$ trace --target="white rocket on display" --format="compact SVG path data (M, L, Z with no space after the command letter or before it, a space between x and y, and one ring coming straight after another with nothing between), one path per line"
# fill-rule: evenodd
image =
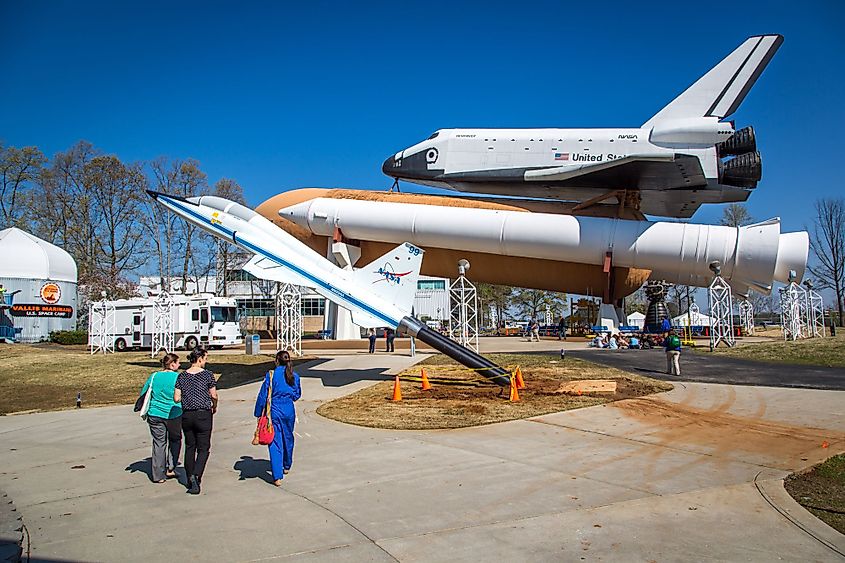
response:
M751 288L764 293L770 293L774 281L788 282L791 270L801 279L805 270L809 245L807 232L781 233L778 218L739 228L671 222L654 222L540 213L326 198L316 198L280 210L278 214L317 235L329 235L336 226L349 239L387 242L408 241L424 248L453 248L502 256L513 256L600 265L609 260L614 266L652 270L652 279L662 279L674 283L706 287L713 279L708 265L715 260L722 264L722 274L738 294L744 294Z
M333 264L258 213L238 203L215 196L182 198L148 190L150 196L169 210L206 231L253 254L253 258L242 268L259 278L311 288L327 299L349 310L356 325L367 328L385 327L401 329L501 385L509 384L507 372L486 359L433 331L410 315L424 251L415 245L405 242L366 266L353 271L345 270Z

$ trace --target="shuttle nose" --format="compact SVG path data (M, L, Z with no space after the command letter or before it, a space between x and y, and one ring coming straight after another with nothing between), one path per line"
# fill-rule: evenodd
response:
M401 170L401 160L397 160L394 156L390 156L383 162L382 169L383 173L387 175L392 177L396 177L398 172Z

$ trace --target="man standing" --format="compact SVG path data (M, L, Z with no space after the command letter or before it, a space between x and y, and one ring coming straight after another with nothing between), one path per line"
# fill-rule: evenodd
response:
M394 352L394 347L395 331L391 328L387 328L385 332L386 338L386 352Z
M5 295L6 291L3 285L4 284L0 284L0 304L4 305L6 304L5 299Z
M681 341L673 329L664 340L664 347L666 351L667 365L667 374L680 376L680 366L679 361L681 353Z

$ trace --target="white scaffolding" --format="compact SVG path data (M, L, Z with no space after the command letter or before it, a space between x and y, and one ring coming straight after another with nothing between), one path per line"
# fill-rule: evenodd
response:
M105 354L110 353L114 353L114 340L113 336L115 332L116 318L116 310L113 304L106 301L104 296L102 301L96 302L91 304L89 314L89 348L92 355L98 352Z
M153 323L151 353L151 357L155 357L163 349L166 354L174 351L173 311L174 303L172 298L167 291L162 291L153 302Z
M779 290L780 295L781 321L784 339L793 341L806 336L805 313L807 306L807 302L806 291L793 281Z
M544 325L548 326L552 324L552 319L551 308L549 304L545 304L544 321Z
M807 287L806 294L806 309L807 313L806 318L806 332L809 337L824 337L826 334L826 328L824 323L823 300L820 294L814 291L812 282L807 280L803 283Z
M754 313L753 304L746 298L739 301L738 308L740 325L744 334L749 336L754 334Z
M709 265L714 274L714 278L708 289L708 296L711 319L710 336L710 348L712 352L721 342L729 347L733 347L735 343L733 327L733 313L731 289L728 283L721 277L719 264L715 262Z
M463 346L479 352L477 292L475 286L466 278L465 273L469 268L469 262L462 259L459 263L459 276L450 286L450 310L449 337Z
M302 307L302 295L300 287L290 284L277 284L276 307L276 347L278 351L288 350L293 356L302 356L302 334L303 330Z

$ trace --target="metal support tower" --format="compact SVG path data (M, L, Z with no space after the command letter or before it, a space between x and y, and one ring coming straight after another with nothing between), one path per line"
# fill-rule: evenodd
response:
M276 344L279 351L286 350L295 356L302 356L302 341L303 321L301 312L302 308L302 295L300 287L290 284L277 284L276 313Z
M743 298L738 304L738 308L740 325L745 335L753 335L754 331L754 312L753 305L747 298Z
M162 291L153 302L153 323L151 353L151 357L155 357L159 351L164 350L165 354L174 351L173 311L174 302L168 292Z
M104 294L102 300L91 304L89 315L89 348L92 355L98 352L105 354L114 352L115 317L116 313L115 306L106 301Z
M450 312L449 337L463 346L479 352L477 292L475 286L464 276L470 265L467 260L461 259L459 263L459 276L450 286Z
M791 281L788 285L780 289L781 323L785 340L796 340L806 336L804 315L807 301L806 292L795 282Z
M548 326L552 324L552 317L550 305L546 304L545 308L544 319L544 325Z
M824 322L823 300L820 294L813 290L813 284L811 280L805 280L803 284L807 287L806 294L806 299L807 303L806 307L807 313L806 332L809 337L825 337L826 333L826 328Z
M711 319L710 336L710 347L711 351L717 347L722 342L729 347L733 347L735 343L733 331L733 312L731 290L730 286L720 275L721 270L719 262L715 261L709 265L714 274L714 278L708 289L708 296Z

